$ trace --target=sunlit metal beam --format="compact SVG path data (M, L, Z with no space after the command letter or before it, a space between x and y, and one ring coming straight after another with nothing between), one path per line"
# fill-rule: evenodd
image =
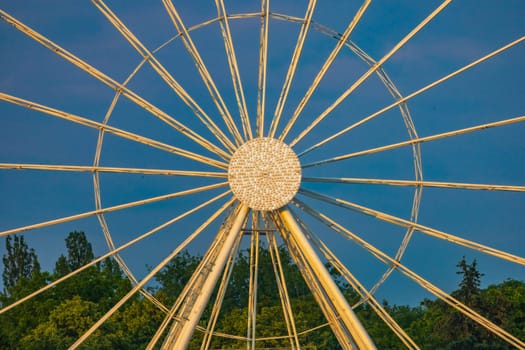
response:
M256 134L259 138L264 136L265 113L266 97L267 64L269 23L270 13L269 11L270 7L270 0L261 0L261 25L260 29L259 52L258 88L257 93L257 105L256 128Z
M268 136L273 138L275 135L287 99L297 67L302 51L307 34L309 30L317 0L309 0L304 20L301 26L300 32L285 79L270 126Z
M411 227L420 232L433 237L443 240L490 255L521 265L525 265L525 258L466 239L426 226L407 220L376 210L341 199L328 196L300 188L299 193L303 194L312 198L328 203L355 211L374 217L382 221L391 223L406 228Z
M268 248L273 266L279 293L284 316L287 327L288 335L290 339L290 345L292 350L300 350L300 345L297 330L291 305L291 301L286 283L286 279L284 273L276 238L274 232L267 232L266 235L268 243Z
M91 65L72 54L52 41L16 19L4 11L0 9L0 18L34 40L98 80L112 89L120 92L131 101L172 127L180 133L197 143L206 149L214 151L217 147L194 131L155 106L137 94L121 84L120 84Z
M525 121L525 116L517 117L479 125L475 126L451 131L413 139L401 142L360 151L342 155L327 159L306 164L301 167L304 168L312 167L348 159L360 156L372 154L395 149L411 145L421 144L422 143L470 133L487 129L504 126Z
M329 263L330 263L361 298L361 302L366 302L403 343L408 349L419 349L419 347L384 308L381 304L363 285L317 235L311 230L299 219L297 215L294 215L295 219L300 225L304 231L307 237L316 247L322 254Z
M132 46L150 65L157 73L174 91L188 107L190 107L196 116L225 147L231 151L235 150L235 147L222 131L194 100L180 84L156 58L152 52L145 47L145 46L118 17L111 10L102 0L92 0L93 3L108 20L122 35ZM219 148L215 146L214 150L223 157L228 159L230 155Z
M219 286L215 300L209 317L208 322L201 345L201 350L209 350L219 316L222 305L233 270L235 266L236 257L238 256L240 243L242 239L242 235L239 235L232 249L232 253L229 258L226 264Z
M523 36L484 56L437 80L404 97L400 97L397 101L366 117L328 137L299 153L298 156L301 156L314 150L331 141L379 116L392 109L433 88L466 71L491 58L496 56L517 45L525 41L525 36Z
M224 0L215 0L219 18L222 18L219 22L227 56L233 85L238 106L245 140L253 139L253 135L252 131L242 83L238 64L231 33L228 15L225 7Z
M344 32L338 40L338 42L325 61L322 67L314 79L312 83L294 111L290 119L279 137L280 140L284 140L297 120L310 99L333 62L364 14L371 2L371 0L365 0L348 25Z
M302 181L306 182L327 183L354 184L370 184L377 185L400 186L407 186L416 187L420 186L425 187L457 189L478 190L495 191L504 191L525 192L525 186L504 185L496 184L484 184L472 183L450 182L429 181L384 179L362 178L343 178L309 177L303 177Z
M227 186L227 182L205 186L183 191L168 194L131 202L95 210L85 212L78 214L67 216L30 225L20 227L3 231L0 232L0 236L5 236L22 232L41 228L90 217L96 215L135 207L184 196L205 191L216 189Z
M316 253L291 213L288 209L281 208L278 212L279 216L297 244L324 288L329 295L337 310L341 319L350 333L354 341L359 349L374 349L376 348L369 336L347 302L345 298L333 280L330 274Z
M69 349L72 350L76 349L108 319L133 296L136 292L142 288L161 270L174 258L183 250L215 220L215 218L219 215L220 211L226 209L224 206L215 213L218 215L213 215L200 226L192 233L180 244L162 261L156 266L137 284L108 311L91 326L85 333L81 335Z
M181 35L181 39L188 52L192 58L203 81L207 88L212 99L223 119L226 126L238 145L242 144L242 138L236 125L226 105L197 48L193 41L187 28L172 1L170 0L162 0L162 1L167 12L176 29Z
M83 125L98 130L103 130L114 135L172 153L185 158L190 159L209 165L223 169L227 169L227 164L223 162L207 157L173 146L148 138L114 127L56 109L27 100L0 92L0 99L7 102L32 110L38 111L48 115L60 118L78 124Z
M452 296L442 290L408 268L398 261L392 258L380 250L330 218L326 215L308 206L304 203L298 200L294 200L295 205L336 232L351 240L369 252L375 257L387 265L393 267L443 301L455 309L479 324L508 343L518 348L525 348L525 343L478 313Z
M189 210L166 222L139 236L116 248L69 273L51 282L45 286L35 291L0 309L0 315L23 303L52 288L66 280L99 263L108 258L114 256L125 249L137 243L150 236L171 225L209 205L224 197L231 192L227 191ZM226 208L226 207L232 204L234 200L229 200L220 212L221 214Z
M112 173L127 173L147 175L181 176L201 177L226 178L228 174L225 172L214 172L192 171L180 170L160 169L138 168L113 167L99 166L88 166L66 165L36 164L18 163L0 163L0 169L25 170L57 171L76 172L89 172Z
M314 128L324 119L352 93L374 73L411 39L431 21L447 6L451 3L452 0L445 0L429 15L402 39L385 55L378 61L343 93L310 124L292 141L290 143L291 148L295 145Z
M220 245L213 250L208 251L208 253L214 255L214 258L208 266L206 277L199 289L193 291L198 294L190 301L182 311L184 316L183 319L175 323L164 341L163 348L168 349L186 349L193 333L213 291L228 259L232 253L233 248L249 210L247 206L241 205L235 216Z

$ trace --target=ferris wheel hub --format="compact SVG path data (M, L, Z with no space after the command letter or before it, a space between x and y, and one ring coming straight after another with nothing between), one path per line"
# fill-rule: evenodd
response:
M228 178L229 184L236 198L241 202L252 209L265 211L278 209L287 204L296 194L301 181L301 166L296 154L288 145L277 139L264 137L260 137L247 141L236 150L230 161L228 171Z

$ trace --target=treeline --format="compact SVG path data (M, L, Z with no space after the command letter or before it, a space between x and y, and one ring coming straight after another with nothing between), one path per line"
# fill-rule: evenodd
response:
M131 289L131 284L114 259L106 259L40 294L0 314L0 349L66 349L72 344ZM424 300L418 307L393 305L383 302L383 306L422 349L511 349L511 346L439 300ZM0 294L0 307L5 307L92 261L95 256L84 232L70 232L65 242L67 254L59 257L52 272L42 271L35 251L27 246L23 236L10 236L6 238L6 253L3 257L3 290ZM480 289L482 274L478 269L476 261L469 263L463 258L457 265L462 280L452 296L461 301L520 339L525 339L525 282L510 280ZM83 345L82 349L144 349L166 315L159 308L138 293L104 323ZM245 336L247 321L250 261L248 252L242 252L235 263L216 328L216 332ZM263 338L287 334L269 251L261 247L259 254L259 264L257 298L257 338ZM293 311L296 328L300 332L325 324L326 320L285 248L279 250ZM200 262L200 258L183 251L156 276L156 286L147 290L166 306L171 307ZM357 307L355 311L379 349L405 349L403 345L366 303ZM340 349L328 325L299 336L301 346L321 349ZM246 341L214 336L210 349L241 349L246 347ZM335 279L352 305L360 299L343 280L333 272ZM257 347L287 347L290 341L284 339L269 339L257 342ZM203 332L196 331L189 349L200 349ZM206 310L201 323L206 328L210 310Z

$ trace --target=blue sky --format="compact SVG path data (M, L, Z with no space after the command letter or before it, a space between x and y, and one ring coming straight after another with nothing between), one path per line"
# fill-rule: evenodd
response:
M449 6L383 65L402 95L406 95L522 36L525 5L522 1L456 1ZM418 134L424 136L524 115L523 85L525 46L521 44L408 102L408 106ZM0 91L101 122L115 92L2 21L0 25L1 72ZM2 9L121 83L142 59L90 2L50 1L2 2ZM419 223L524 257L525 198L522 193L424 188L421 203ZM523 123L422 144L423 176L425 180L516 185L525 185L525 127ZM0 231L94 209L93 183L90 173L76 173L0 170ZM83 165L93 164L97 131L1 102L0 162ZM469 260L477 258L486 285L508 278L525 279L524 268L416 232L402 262L448 292L457 286L456 263L465 255ZM439 5L440 1L373 1L350 38L377 61ZM298 152L394 101L377 77L372 76L293 149ZM212 180L145 175L102 174L101 178L102 206L109 206L217 182ZM393 110L300 159L304 163L405 140L409 137L398 110ZM405 148L304 170L304 176L356 177L414 179L411 149ZM121 244L220 192L216 191L105 215L115 242ZM104 142L100 165L112 166L213 171L217 169L109 135ZM304 187L405 218L409 216L414 192L411 188L371 185L304 184ZM369 68L349 50L342 50L286 141L290 141ZM107 2L109 6L151 51L171 38L176 32L160 1ZM186 219L122 254L138 277L145 275L146 267L155 265L216 209L217 205ZM195 152L211 154L126 99L120 98L108 124ZM273 113L300 27L296 23L270 20L268 61L267 122ZM70 230L85 230L99 255L107 251L98 221L93 217L24 233L30 245L35 248L44 268L50 270L64 247L63 240ZM256 114L259 19L231 20L232 33L251 120ZM128 87L205 137L216 141L147 64L143 66ZM352 212L300 197L386 252L394 254L404 234L404 229ZM219 27L216 23L192 32L192 37L235 119L238 114ZM157 53L159 60L221 127L221 120L190 58L179 39ZM288 118L336 42L313 29L309 32L283 117ZM312 229L320 235L365 285L371 287L386 268L368 254L302 214ZM342 33L361 3L356 1L320 1L312 19ZM377 293L393 303L415 303L428 295L412 282L394 274ZM214 1L174 2L188 27L217 16ZM281 1L271 3L271 12L303 17L307 2ZM230 13L258 12L260 4L227 0L226 7ZM202 254L216 227L212 228L189 249Z

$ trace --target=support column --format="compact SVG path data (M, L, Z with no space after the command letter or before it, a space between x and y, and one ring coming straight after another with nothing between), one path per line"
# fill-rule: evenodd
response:
M376 349L375 345L339 289L332 277L322 262L313 248L297 222L289 210L284 207L277 212L279 216L296 243L324 289L329 296L346 328L347 328L354 342L360 350Z
M171 329L164 342L162 349L185 349L188 347L190 340L204 310L208 303L213 291L222 272L242 227L247 215L249 208L242 204L233 220L229 231L225 236L223 244L217 247L218 251L216 257L209 265L209 270L202 284L196 287L191 293L197 294L192 302L188 307L191 308L186 314L183 320L174 324Z

